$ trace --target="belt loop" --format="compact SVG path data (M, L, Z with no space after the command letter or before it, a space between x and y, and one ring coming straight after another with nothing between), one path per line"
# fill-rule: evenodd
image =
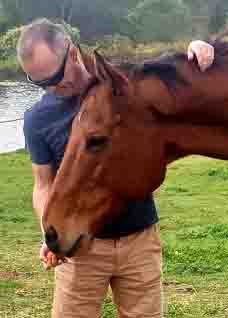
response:
M114 246L116 249L118 242L121 240L119 239L121 238L118 237L114 238Z

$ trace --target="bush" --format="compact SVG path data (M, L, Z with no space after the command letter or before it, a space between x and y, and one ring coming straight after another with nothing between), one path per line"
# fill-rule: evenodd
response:
M0 51L1 59L6 59L10 57L11 56L15 56L16 54L16 48L17 44L22 28L23 27L17 27L10 29L0 37Z
M186 38L186 36L191 36L191 28L189 27L191 24L191 17L189 8L183 0L178 1L174 0L158 1L160 0L145 0L143 1L139 1L135 8L131 10L126 18L128 22L129 28L129 34L135 34L136 40L140 42L145 41L164 41L162 42L173 41L183 38Z
M75 43L76 43L80 41L80 30L76 27L66 23L64 20L62 23L61 23L65 30L70 36L74 44Z
M109 35L105 36L100 40L96 42L96 46L99 50L100 51L104 53L108 56L110 57L115 56L126 56L130 57L131 55L135 53L135 44L129 37L120 35L121 34L115 34L113 35Z
M8 30L10 25L8 17L3 14L0 13L0 33L4 33Z

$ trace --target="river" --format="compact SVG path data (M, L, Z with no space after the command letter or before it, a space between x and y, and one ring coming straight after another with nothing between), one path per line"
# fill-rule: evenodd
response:
M18 149L24 148L23 123L23 118L25 110L31 107L39 100L43 93L43 90L33 85L23 82L2 81L0 84L0 153L9 152L14 151Z

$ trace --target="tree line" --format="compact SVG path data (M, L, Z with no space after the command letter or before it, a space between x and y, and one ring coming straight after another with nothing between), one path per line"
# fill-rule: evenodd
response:
M28 23L34 19L40 17L46 17L56 21L64 20L69 25L76 27L80 30L81 38L85 41L91 41L101 38L106 35L112 35L117 34L123 36L127 36L135 41L170 41L188 37L192 38L198 36L203 37L210 33L216 33L226 25L228 13L228 0L114 0L53 0L49 1L45 0L0 0L0 32L4 32L11 28Z

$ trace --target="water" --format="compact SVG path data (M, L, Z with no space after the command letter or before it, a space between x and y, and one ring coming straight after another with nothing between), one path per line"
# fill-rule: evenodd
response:
M0 153L14 151L18 149L24 148L23 123L23 118L25 110L33 106L41 97L43 93L42 89L40 89L30 84L22 82L15 82L5 81L0 83Z

